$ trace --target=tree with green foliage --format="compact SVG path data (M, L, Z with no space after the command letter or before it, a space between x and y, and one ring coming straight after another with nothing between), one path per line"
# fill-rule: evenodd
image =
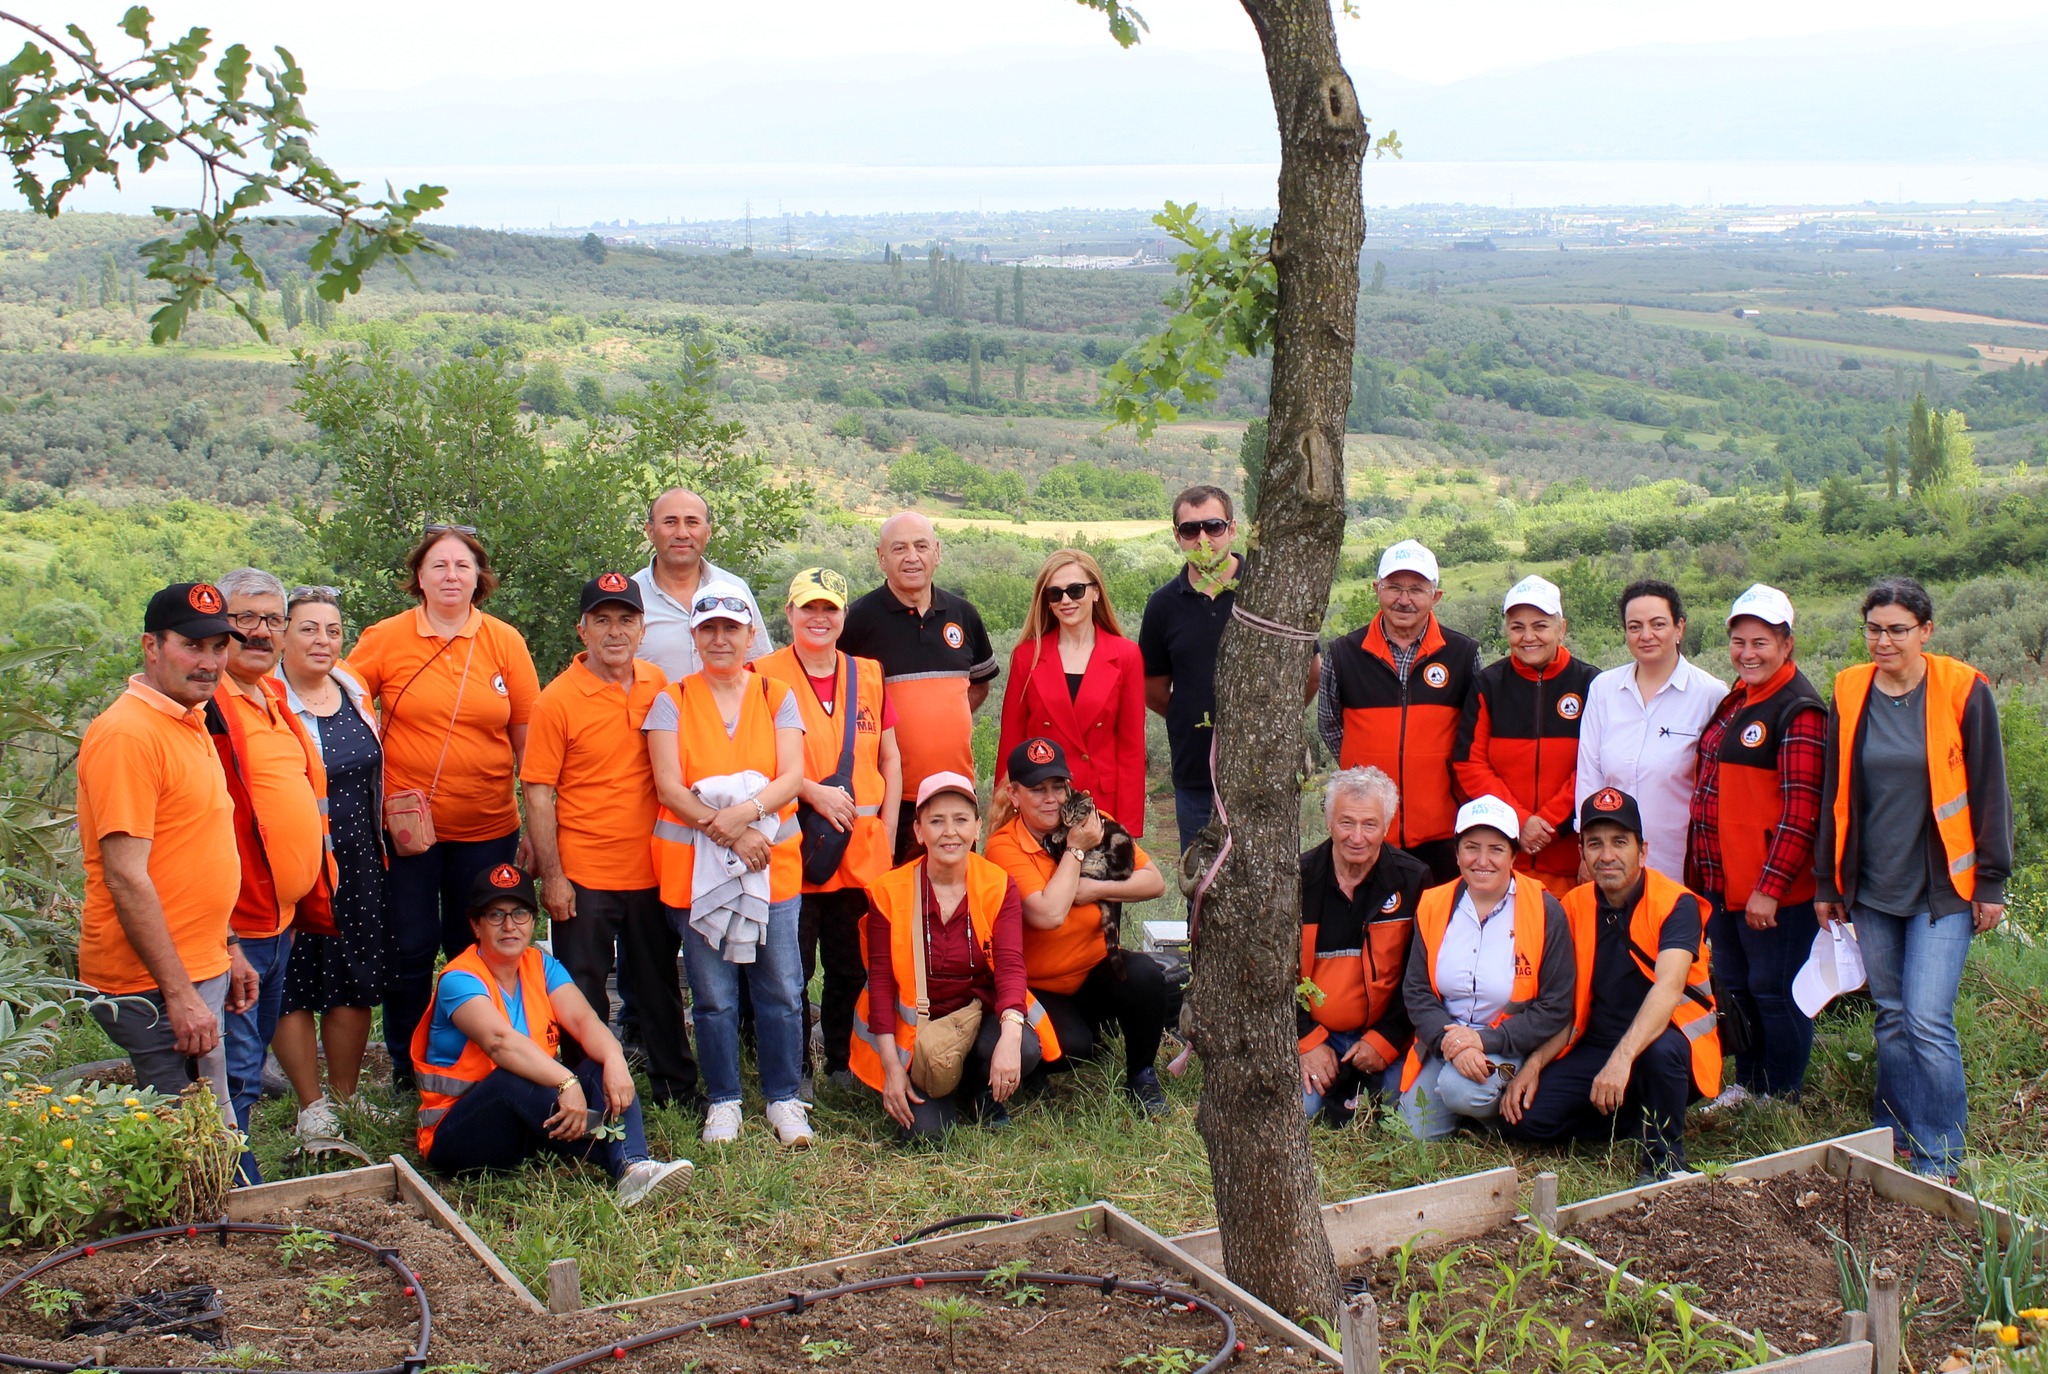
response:
M1024 295L1023 288L1024 276L1021 262L1013 268L1011 300L1012 308L1012 323L1020 329L1025 325Z
M303 318L302 280L294 273L286 276L280 284L280 312L282 320L287 330L298 330Z
M1005 298L1003 285L998 284L994 289L994 303L991 318L995 324L1000 325L1003 321Z
M572 415L576 409L573 393L558 362L548 359L535 363L527 368L519 399L537 414L553 417Z
M1896 424L1886 426L1884 440L1884 461L1887 495L1888 500L1897 501L1900 493L1902 455Z
M1924 392L1915 394L1908 423L1907 436L1908 465L1907 476L1909 489L1917 495L1933 476L1938 460L1932 412Z
M969 340L969 380L968 387L970 403L979 405L983 399L982 351L981 341L977 336Z
M601 265L607 261L609 249L605 241L593 231L583 236L579 246L583 256L593 263Z
M1268 421L1264 416L1249 421L1240 443L1238 459L1241 476L1241 506L1240 517L1247 527L1256 522L1259 506L1260 475L1265 459L1267 441Z
M120 300L120 287L118 266L112 251L103 256L98 293L98 302L101 309L106 310L113 309Z
M594 376L587 374L578 378L574 387L575 404L585 415L594 416L604 413L608 407L608 402L602 383Z
M1388 274L1386 266L1383 261L1376 260L1374 266L1368 292L1372 295L1377 296L1386 294L1386 285Z
M1784 470L1782 483L1783 497L1782 517L1788 522L1796 522L1802 518L1803 512L1798 500L1799 490L1795 476L1789 466Z
M1014 398L1020 402L1026 400L1027 373L1027 363L1024 354L1020 351L1017 356L1014 371Z

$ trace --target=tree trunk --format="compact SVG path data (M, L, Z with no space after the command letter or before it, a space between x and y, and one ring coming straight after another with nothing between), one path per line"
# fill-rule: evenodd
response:
M1197 1120L1210 1157L1226 1272L1282 1313L1336 1318L1339 1280L1319 1214L1320 1190L1301 1106L1294 1014L1299 952L1299 765L1304 755L1301 698L1312 646L1239 623L1225 632L1216 678L1219 727L1216 784L1231 821L1232 849L1205 901L1192 997L1205 1081ZM1350 80L1339 61L1329 0L1241 0L1262 42L1281 138L1279 213L1272 241L1279 289L1268 437L1257 515L1236 596L1243 612L1309 632L1320 627L1340 551L1344 522L1342 466L1344 423L1350 400L1359 260L1364 230L1360 178L1369 136Z

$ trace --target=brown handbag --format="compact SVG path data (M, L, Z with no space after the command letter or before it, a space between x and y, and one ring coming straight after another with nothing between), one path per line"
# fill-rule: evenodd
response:
M437 840L432 813L432 801L452 737L452 732L466 687L477 641L472 636L434 777L429 789L405 789L387 792L384 799L383 818L392 851L400 857L418 856L433 846ZM386 713L386 732L406 691L449 645L445 644L407 683Z
M908 1071L912 1084L929 1097L946 1097L956 1091L963 1073L966 1056L976 1042L984 1010L979 1000L970 999L966 1005L944 1017L932 1021L927 981L927 949L929 936L920 899L919 904L920 938L913 942L917 1028ZM957 919L970 919L964 906ZM923 882L913 885L922 895Z

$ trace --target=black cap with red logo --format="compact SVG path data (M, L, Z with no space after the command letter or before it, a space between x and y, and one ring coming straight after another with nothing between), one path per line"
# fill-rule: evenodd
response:
M1590 794L1580 808L1578 830L1583 835L1595 824L1616 824L1641 837L1644 832L1638 801L1629 794L1613 787L1603 787Z
M602 573L585 583L581 595L578 615L586 614L598 606L608 602L618 602L644 613L644 600L640 586L634 579L620 572L612 571Z
M1049 780L1072 780L1065 753L1057 743L1044 737L1031 737L1020 742L1009 754L1005 771L1011 781L1028 788Z
M479 873L471 883L468 895L467 911L472 917L489 907L492 903L502 899L512 899L528 910L538 913L539 905L532 877L513 864L501 863Z
M171 630L191 640L201 640L225 634L239 640L245 638L232 629L225 615L225 600L218 588L207 582L191 582L170 585L153 595L147 605L142 628L145 633L158 634Z

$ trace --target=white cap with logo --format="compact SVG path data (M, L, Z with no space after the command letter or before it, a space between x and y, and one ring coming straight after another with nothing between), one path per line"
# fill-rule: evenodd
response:
M1727 623L1731 625L1738 618L1751 617L1789 629L1793 627L1795 615L1793 605L1781 590L1759 583L1751 586L1735 600L1727 617Z
M1553 583L1538 575L1531 575L1522 579L1509 590L1503 602L1503 615L1518 605L1530 606L1549 615L1562 616L1561 593Z
M1521 825L1517 811L1512 805L1491 794L1467 802L1461 806L1456 816L1454 828L1456 834L1461 837L1470 829L1482 827L1493 828L1518 845Z
M1434 553L1418 540L1409 539L1396 543L1385 550L1379 562L1377 577L1383 579L1396 572L1410 572L1419 574L1432 583L1440 582L1439 564Z
M716 581L700 587L693 598L690 625L693 630L715 620L727 620L746 627L754 622L746 590L730 582Z

